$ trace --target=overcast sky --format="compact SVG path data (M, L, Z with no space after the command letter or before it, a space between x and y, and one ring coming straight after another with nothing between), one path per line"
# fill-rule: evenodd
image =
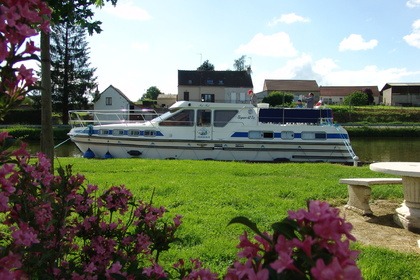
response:
M206 60L213 64L216 70L234 70L234 61L244 55L253 72L252 77L255 92L262 91L264 79L305 79L316 80L319 86L378 86L379 90L388 82L420 82L420 0L211 0L118 0L116 8L109 4L95 12L95 19L102 21L102 33L89 37L91 67L96 67L100 92L112 85L119 89L133 101L137 101L150 86L157 86L163 93L177 94L177 70L195 70Z

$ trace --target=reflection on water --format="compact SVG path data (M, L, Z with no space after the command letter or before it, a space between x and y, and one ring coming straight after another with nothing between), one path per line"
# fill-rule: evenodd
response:
M356 154L362 162L387 161L420 161L420 139L416 138L373 138L365 137L367 138L358 137L351 139L351 143ZM78 149L70 140L55 149L55 155L59 157L81 157L82 155ZM39 143L31 142L30 141L29 146L31 153L35 153L41 149ZM59 146L59 143L55 144Z
M402 138L371 138L367 137L365 138L359 137L357 138L352 138L351 141L352 146L355 152L359 157L362 162L385 161L406 161L410 162L415 161L420 161L420 140L417 138L400 137Z
M54 151L56 157L82 157L82 153L80 151L76 146L76 145L69 140L64 143L55 143L56 147ZM41 143L32 141L28 143L28 148L31 154L35 154L36 152L40 151L40 144Z

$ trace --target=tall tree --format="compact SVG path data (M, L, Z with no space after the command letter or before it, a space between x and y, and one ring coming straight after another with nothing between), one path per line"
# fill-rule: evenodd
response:
M235 70L238 71L242 71L246 70L247 66L245 64L246 57L247 56L243 55L238 59L234 60L234 64L233 65Z
M41 142L41 150L51 161L51 169L54 169L53 161L54 155L54 146L52 124L52 112L51 77L51 73L50 69L51 65L50 54L50 33L43 31L41 33L41 72L42 80L41 85L42 89L41 100L41 115L42 125ZM88 30L89 34L98 33L102 31L100 27L101 22L92 20L94 14L92 10L95 7L100 7L104 6L105 2L110 2L115 6L118 0L82 0L78 1L56 0L45 0L53 11L51 15L51 25L66 22L77 24Z
M93 96L95 88L97 87L96 78L94 75L96 68L91 68L89 60L89 48L86 39L86 32L81 26L75 25L66 22L64 23L55 25L52 29L51 36L51 57L52 101L53 110L62 112L62 123L67 125L69 120L68 115L68 109L87 109L89 98Z
M209 62L209 60L205 60L201 66L197 68L197 70L202 71L214 71L215 68L214 65Z

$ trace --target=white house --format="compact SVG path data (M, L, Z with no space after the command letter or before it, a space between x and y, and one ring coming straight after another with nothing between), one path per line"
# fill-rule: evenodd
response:
M95 97L94 104L94 110L128 110L133 109L134 105L121 91L114 86L110 85L110 86L101 93L100 93L98 97Z

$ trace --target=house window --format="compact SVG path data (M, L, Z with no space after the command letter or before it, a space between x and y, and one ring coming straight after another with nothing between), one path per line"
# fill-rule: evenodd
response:
M208 85L213 85L214 82L212 81L214 80L208 79L207 82Z
M184 92L184 96L183 100L188 101L189 101L189 92L185 91L187 92Z
M107 106L111 106L112 104L112 97L106 97L106 104Z
M201 101L204 102L215 102L215 99L214 94L202 94L201 97Z

